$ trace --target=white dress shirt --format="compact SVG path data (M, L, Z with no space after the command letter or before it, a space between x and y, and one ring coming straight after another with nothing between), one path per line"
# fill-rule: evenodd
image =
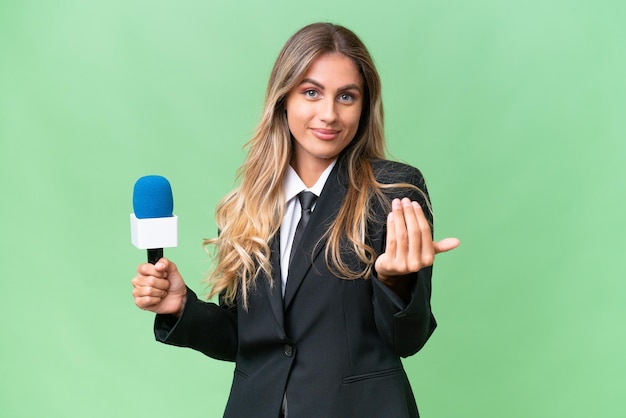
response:
M319 197L324 186L332 169L336 163L336 159L324 170L317 181L311 188L307 188L304 183L293 168L290 165L283 181L283 189L285 197L285 211L280 230L280 261L282 288L282 293L284 294L288 273L289 260L291 251L292 244L297 226L301 216L301 208L299 200L297 196L301 192L305 190L312 192ZM316 203L315 202L311 211L315 210Z

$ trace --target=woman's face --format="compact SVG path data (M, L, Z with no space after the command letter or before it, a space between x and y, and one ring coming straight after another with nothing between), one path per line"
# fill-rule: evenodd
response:
M334 53L321 56L310 66L300 83L289 92L286 102L288 125L292 135L295 139L292 165L302 179L309 173L321 173L353 139L358 129L363 103L363 80L354 62L345 55Z

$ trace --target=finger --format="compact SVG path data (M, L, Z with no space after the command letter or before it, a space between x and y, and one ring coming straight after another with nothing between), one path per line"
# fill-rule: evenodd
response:
M402 201L404 213L404 217L407 233L407 251L406 258L408 271L417 271L420 267L420 258L423 244L421 234L422 236L421 227L412 202L408 198L404 198Z
M394 216L395 235L396 245L396 250L394 259L398 262L404 263L408 249L408 238L406 222L405 223L404 203L398 199L394 199L392 203L392 209Z
M393 212L390 212L387 219L387 225L386 242L385 253L389 255L390 257L394 257L397 249L396 246L395 227L395 223L394 216Z
M154 276L156 277L167 278L169 269L173 267L173 263L169 262L166 258L162 258L155 264L147 263L143 263L138 266L137 271L140 274L146 276Z
M166 277L163 270L156 269L156 265L153 265L149 263L144 263L139 265L137 269L137 273L142 276L153 276L162 278Z
M147 276L137 275L131 282L134 287L153 287L158 289L165 290L169 289L170 285L169 280L163 278L152 276Z
M432 234L430 226L425 216L421 207L418 202L412 202L415 214L420 227L422 247L421 248L421 258L423 265L431 265L434 261L434 256L435 254L432 241Z
M456 248L460 245L460 243L459 239L455 238L446 238L434 243L433 242L434 249L436 254L443 252L446 252L452 250Z
M144 297L148 296L152 297L163 298L168 295L166 290L165 290L147 286L138 286L134 288L132 293L134 297Z
M144 296L142 297L135 297L135 303L139 308L143 310L147 310L154 306L158 305L162 300L161 298L148 296Z

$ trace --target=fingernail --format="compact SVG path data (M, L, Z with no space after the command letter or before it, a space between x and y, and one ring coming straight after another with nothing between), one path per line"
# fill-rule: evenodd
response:
M411 205L411 201L407 198L403 198L402 203L404 207L409 207Z
M163 269L165 267L163 263L159 262L158 261L155 265L156 268L159 269Z

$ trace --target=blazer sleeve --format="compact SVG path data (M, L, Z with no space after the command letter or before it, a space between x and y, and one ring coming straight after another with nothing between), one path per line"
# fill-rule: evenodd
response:
M378 280L374 271L372 279L374 312L377 328L382 338L390 344L399 356L406 357L413 355L421 349L432 334L437 325L431 309L431 288L432 266L422 269L411 276L412 285L410 301L406 302L385 285ZM432 226L433 221L427 189L423 176L416 168L407 165L385 161L373 165L377 180L383 183L408 183L418 187L420 191L410 188L392 188L388 193L388 199L407 197L412 200L420 203L428 220ZM386 218L389 209L380 205L376 210L380 217L373 229L372 244L375 250L380 254L384 252L386 241Z
M427 267L415 274L411 297L408 305L390 289L375 277L372 278L374 311L376 324L380 334L394 349L399 356L407 357L416 353L424 346L436 327L436 321L431 311L430 299L431 291L431 275L432 267Z
M166 344L182 347L187 347L201 352L210 357L221 360L234 361L237 353L238 344L237 321L237 308L226 306L221 300L219 305L214 303L201 301L191 289L187 288L187 300L182 314L179 319L172 315L157 315L155 319L154 330L156 340Z

